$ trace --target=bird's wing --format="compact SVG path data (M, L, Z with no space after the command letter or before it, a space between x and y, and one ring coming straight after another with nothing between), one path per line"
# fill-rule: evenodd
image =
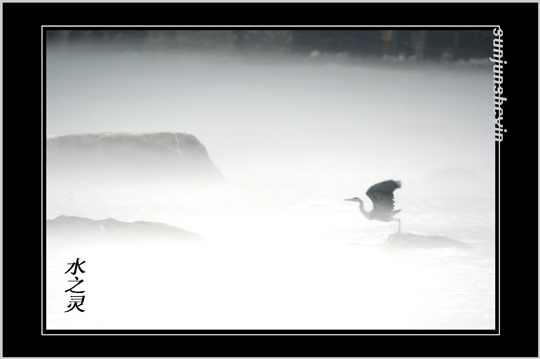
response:
M376 184L372 186L368 189L368 193L370 191L376 191L387 192L391 193L392 192L397 188L401 188L401 181L388 180Z
M373 210L378 211L387 211L389 212L393 210L394 206L394 201L393 192L385 192L377 190L370 189L365 194L370 198L373 203Z
M397 188L401 188L401 182L399 181L388 180L383 182L378 183L370 187L366 193L367 196L372 200L373 204L373 209L376 211L392 211L394 207L394 200L393 191Z

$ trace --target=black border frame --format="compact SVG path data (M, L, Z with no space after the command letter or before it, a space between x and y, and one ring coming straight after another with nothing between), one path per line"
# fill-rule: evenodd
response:
M502 288L500 304L508 311L500 320L496 333L441 331L434 333L422 331L379 331L354 334L340 331L332 335L318 332L302 333L257 331L241 335L236 331L213 333L198 332L183 336L170 335L169 331L129 331L121 333L114 331L59 331L43 336L38 328L21 319L29 317L23 312L30 308L36 308L36 291L28 298L18 295L21 279L26 277L20 268L28 250L23 242L27 235L14 242L9 231L3 231L5 253L26 253L19 256L4 255L3 272L4 355L11 356L222 356L449 356L538 356L538 241L513 246L515 235L538 238L538 227L527 227L531 217L538 220L538 4L405 4L401 3L369 4L237 4L193 4L160 4L154 3L116 4L3 3L3 59L4 88L15 91L3 91L4 115L31 113L18 105L28 91L27 79L38 78L39 72L21 62L20 57L33 59L44 25L82 22L105 26L121 22L133 24L153 23L194 25L201 22L201 17L192 17L195 12L207 13L210 7L219 14L226 10L236 14L228 19L231 24L246 23L243 13L262 14L274 24L289 25L305 22L322 24L387 23L401 24L405 21L425 25L425 13L441 14L447 23L458 25L474 24L499 25L504 31L505 58L508 62L504 69L504 96L509 99L504 105L507 132L502 143L495 143L496 167L501 179L496 178L496 187L505 186L516 175L521 189L526 178L529 185L526 189L527 205L511 195L498 194L496 210L497 242L502 238L504 245L496 247L496 255L505 264L502 276L496 271L497 291ZM498 216L512 217L512 208L522 210L529 205L524 225L529 232L514 233ZM2 123L4 134L12 133L18 122ZM513 278L525 275L534 284L525 286ZM394 14L412 14L405 19L386 16L390 7ZM134 343L143 339L155 344L143 349ZM13 338L28 337L31 344L20 346ZM97 339L109 347L88 345L85 341ZM519 26L510 20L516 12L520 11ZM519 83L524 78L529 79L529 88L523 89ZM36 276L36 270L28 270L28 278ZM5 167L9 168L10 160L3 155ZM72 351L73 344L82 349L80 353ZM304 13L309 7L310 16L296 16ZM509 167L507 178L500 170ZM11 139L3 136L7 149ZM525 150L529 161L523 165ZM249 339L242 346L238 339ZM524 328L523 318L529 319ZM129 7L129 17L124 7ZM438 16L431 19L441 21Z

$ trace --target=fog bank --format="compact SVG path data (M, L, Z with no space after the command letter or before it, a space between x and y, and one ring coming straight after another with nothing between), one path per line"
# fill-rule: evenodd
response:
M51 52L47 54L46 83L47 97L46 136L105 133L191 133L201 142L224 180L219 186L186 187L178 183L151 181L130 188L131 177L119 177L115 190L90 180L77 187L73 176L61 176L47 182L46 217L76 216L98 221L109 218L123 222L146 221L162 223L204 236L202 243L130 243L128 239L110 245L60 250L48 253L48 319L54 328L295 329L494 328L494 214L494 124L488 119L493 112L491 71L418 64L345 63L311 58L252 58L164 52ZM388 179L402 180L402 187L394 193L403 231L427 238L446 238L469 246L470 250L451 247L385 251L384 242L397 230L397 224L365 220L356 205L342 199L358 196L369 202L364 192L373 184ZM64 264L81 257L88 262L88 314L77 317L63 315L67 302L63 296ZM121 308L109 308L111 298L129 293L132 300ZM137 149L111 167L138 159ZM164 297L176 299L173 305L163 305ZM111 277L111 273L123 273L122 281ZM168 144L174 144L172 135L166 135Z

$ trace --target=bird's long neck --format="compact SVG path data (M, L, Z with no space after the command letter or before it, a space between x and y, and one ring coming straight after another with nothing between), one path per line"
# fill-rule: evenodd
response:
M372 220L372 218L371 214L364 209L364 204L362 200L359 200L359 208L361 212L367 219Z

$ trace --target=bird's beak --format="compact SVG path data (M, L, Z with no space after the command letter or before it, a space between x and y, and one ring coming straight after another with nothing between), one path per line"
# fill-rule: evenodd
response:
M344 201L354 201L354 199L344 199Z

